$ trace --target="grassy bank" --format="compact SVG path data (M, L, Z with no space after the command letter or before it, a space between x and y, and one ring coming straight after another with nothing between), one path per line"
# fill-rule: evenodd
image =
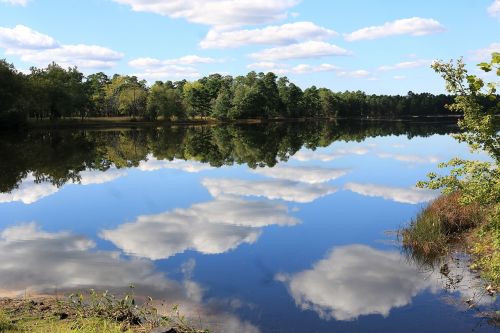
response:
M138 306L135 299L130 295L126 295L120 298L110 295L106 292L102 293L92 292L84 294L75 294L61 300L53 297L40 297L28 299L16 299L8 298L0 299L0 333L19 333L23 332L38 333L124 333L146 333L150 332L187 333L205 333L209 331L196 329L190 326L175 307L170 314L161 314L147 301Z
M483 278L491 283L490 290L497 290L500 286L500 223L494 206L483 206L477 203L465 204L460 203L460 192L455 192L447 195L443 195L432 202L416 216L406 228L402 229L400 233L405 250L422 262L431 262L453 250L459 250L468 253L471 257L471 269L478 270Z

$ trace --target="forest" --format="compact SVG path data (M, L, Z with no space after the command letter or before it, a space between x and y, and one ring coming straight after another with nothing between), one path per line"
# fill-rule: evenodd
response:
M264 73L249 72L246 76L235 76L212 74L195 81L158 81L150 85L134 76L116 74L111 77L101 72L86 76L76 68L65 68L53 63L44 68L32 67L28 73L21 72L4 60L0 60L0 123L6 124L28 120L99 117L127 117L149 121L161 120L198 119L230 120L243 119L355 117L360 118L397 118L415 116L449 115L444 106L453 101L453 96L410 92L406 95L370 95L360 91L334 92L326 88L309 87L303 90L286 77L279 77L272 72ZM484 103L490 103L485 98Z

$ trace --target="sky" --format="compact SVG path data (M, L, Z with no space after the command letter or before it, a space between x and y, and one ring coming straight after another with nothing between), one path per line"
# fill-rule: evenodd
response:
M330 88L335 91L358 90L378 94L405 94L409 91L439 93L444 93L444 82L429 66L435 59L448 60L463 57L473 74L479 74L474 64L487 60L492 51L500 51L500 0L431 0L411 1L389 0L123 0L0 0L0 57L14 64L19 70L26 71L32 66L43 67L53 61L65 66L76 66L86 74L102 71L111 75L115 73L134 75L151 83L157 80L193 80L212 73L243 75L252 70L265 72L272 71L281 76L285 76L303 88L313 85Z

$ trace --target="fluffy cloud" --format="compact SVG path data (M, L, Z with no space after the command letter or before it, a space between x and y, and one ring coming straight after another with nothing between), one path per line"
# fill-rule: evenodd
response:
M321 197L334 193L338 190L335 187L321 184L307 184L294 181L284 180L266 180L262 181L250 180L228 179L215 179L207 178L201 182L208 190L212 196L217 197L226 195L241 196L247 196L264 197L272 200L279 199L292 202L303 203L308 203L316 200Z
M149 81L162 80L174 78L190 78L194 79L200 77L201 75L196 68L190 66L190 65L203 64L210 64L218 62L217 60L212 58L193 55L189 55L180 58L163 60L152 58L139 58L132 60L128 63L131 67L139 69L143 72L136 73L133 75L149 80Z
M388 316L391 309L404 306L410 303L413 297L427 288L433 288L434 283L406 261L402 259L399 253L381 251L362 245L350 245L333 249L325 258L314 264L313 268L291 275L278 274L277 279L286 283L290 294L301 309L315 311L322 319L353 320L362 315L377 314L384 316Z
M343 157L351 155L365 155L371 150L367 147L353 147L349 148L337 149L330 152L322 152L307 150L302 150L296 153L292 158L303 162L312 161L314 160L319 161L326 162Z
M11 5L15 5L26 6L28 4L29 0L0 0L0 2L6 3Z
M435 198L437 194L433 191L411 187L412 188L403 188L369 184L348 183L344 185L344 189L366 196L373 197L381 197L387 200L391 200L396 202L412 204L416 204L429 201Z
M378 153L377 156L381 158L386 158L393 159L398 161L410 163L415 164L421 164L438 163L441 159L437 156L424 156L407 154L385 153Z
M385 65L378 68L379 71L385 71L403 69L408 69L417 68L425 66L430 66L432 62L432 60L420 59L418 60L417 60L402 62L392 65Z
M220 31L216 29L210 30L205 38L200 42L200 46L205 49L210 48L235 48L246 45L286 45L296 43L307 40L325 40L338 35L335 31L319 26L311 22L297 22L280 25L282 26L270 26L260 29L245 30L225 31Z
M336 74L341 77L356 78L367 78L372 77L372 73L368 72L370 71L362 70L356 70L352 71L340 71Z
M262 233L261 228L270 225L293 225L300 222L289 215L286 206L260 201L245 201L235 198L221 198L210 202L195 204L186 209L178 209L160 214L139 216L134 222L121 225L116 230L105 230L100 234L103 238L112 242L127 253L155 260L168 257L192 249L205 254L214 254L223 253L235 248L244 243L254 243Z
M350 55L350 52L333 44L320 41L306 41L308 42L299 43L281 47L270 48L254 53L250 54L250 57L258 61L272 61L292 59L317 58L332 56L343 56Z
M320 72L327 72L336 71L340 70L340 68L334 65L325 63L325 64L316 65L300 64L296 66L294 66L291 70L292 73L299 74L315 73Z
M2 263L0 270L0 296L17 296L29 293L51 293L55 290L66 292L91 288L102 290L108 289L114 293L124 292L131 283L135 286L135 294L141 296L152 296L157 299L168 296L169 304L179 304L183 313L188 317L208 323L217 323L217 328L226 332L239 332L258 333L259 329L250 323L242 320L226 310L229 306L216 299L204 300L204 288L191 279L194 262L183 265L184 279L180 281L171 280L164 274L156 271L153 262L145 259L125 259L117 252L96 250L94 242L84 237L72 234L68 232L50 233L40 230L36 224L31 223L8 228L0 233L0 259ZM162 304L156 304L159 308L160 313L169 312L171 308L162 308Z
M258 62L247 65L247 68L251 69L271 71L277 74L283 75L288 73L299 74L303 74L324 72L328 72L337 71L341 69L334 65L325 63L325 64L316 65L302 64L297 65L292 67L290 65L271 62Z
M59 46L56 40L49 36L36 31L28 27L21 25L17 25L13 28L0 27L0 47L10 50L38 50L54 48Z
M491 43L488 47L481 49L475 50L470 52L471 54L471 59L475 61L489 61L491 58L491 54L494 52L500 52L500 43Z
M498 0L494 0L492 4L489 6L487 10L490 16L491 15L493 17L498 18L496 19L500 20L500 1Z
M168 1L160 0L112 0L118 3L130 6L134 11L143 12L150 12L174 18L183 18L191 22L220 27L252 25L267 23L282 19L287 16L287 9L292 7L298 4L299 0L172 0Z
M161 60L153 58L138 58L131 61L129 63L130 66L136 68L144 68L159 67L171 65L182 65L205 64L209 64L217 62L215 59L207 57L202 57L195 55L189 55L173 59Z
M69 45L63 45L59 43L53 38L38 32L28 27L22 25L18 25L13 28L0 27L0 47L4 48L6 54L19 56L22 61L33 63L39 65L46 65L53 61L65 67L70 66L77 66L83 68L112 68L118 60L122 59L123 54L102 46L81 44Z
M397 35L401 35L422 36L442 32L446 30L439 22L433 19L414 17L413 18L401 19L392 22L388 22L381 26L373 26L360 29L345 35L345 39L348 41L370 40Z
M208 164L195 161L173 160L174 161L163 160L159 160L149 155L146 161L142 161L139 166L138 169L142 171L154 171L164 169L173 169L180 170L185 172L194 173L212 169L212 167Z
M305 166L307 167L281 166L279 165L272 168L260 168L253 170L253 172L273 178L315 184L324 183L338 178L347 174L350 170L346 169L339 169Z

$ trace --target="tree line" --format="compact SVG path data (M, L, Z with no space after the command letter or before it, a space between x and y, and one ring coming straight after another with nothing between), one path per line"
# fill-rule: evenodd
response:
M279 77L272 72L264 73L249 72L246 76L236 76L212 74L195 81L157 81L149 87L146 81L133 76L115 74L111 77L101 72L86 76L75 67L65 68L53 63L44 68L32 67L28 73L22 73L4 60L0 60L0 120L5 122L9 120L44 119L57 119L71 117L109 117L126 116L134 119L153 120L162 119L166 120L207 118L219 120L320 117L400 117L448 114L444 107L453 101L453 96L410 92L406 95L369 95L361 91L334 92L326 88L309 87L303 90L286 77Z

